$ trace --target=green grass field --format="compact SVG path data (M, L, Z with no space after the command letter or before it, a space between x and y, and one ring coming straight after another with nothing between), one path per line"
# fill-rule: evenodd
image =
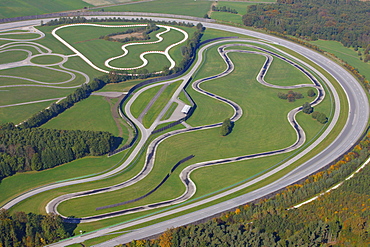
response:
M242 24L242 16L238 14L234 14L225 12L212 12L211 17L213 19L218 20L235 23L240 24Z
M109 158L105 156L97 157L87 157L50 169L38 172L33 171L24 173L18 173L10 177L3 179L0 184L0 189L2 192L0 195L0 205L4 204L8 200L21 193L27 188L33 188L58 181L101 172L110 168L119 162L123 155L116 155ZM26 211L30 213L31 209Z
M18 39L22 40L39 38L40 36L40 35L36 33L32 33L28 32L27 33L15 34L10 34L12 33L0 35L0 38L15 39L19 40Z
M79 9L90 6L93 6L81 0L51 0L53 1L47 0L4 0L0 9L0 18L8 18L22 16L38 15L48 13Z
M10 63L15 62L21 61L27 58L28 57L28 53L23 51L7 51L0 53L0 64Z
M155 1L138 3L136 4L125 5L110 7L105 7L103 11L124 12L146 12L150 11L152 13L161 13L172 14L185 15L199 17L203 17L209 10L211 5L211 1L204 1L182 0L157 0Z
M37 100L41 100L53 98L60 98L64 97L70 93L74 91L74 89L55 89L51 88L33 87L17 87L13 88L2 89L4 91L0 91L0 96L2 104L6 105L9 104L22 103ZM6 92L5 90L10 90ZM27 113L30 114L30 112Z
M131 106L131 112L135 118L138 118L140 114L145 108L148 104L152 98L160 89L164 85L159 85L146 90L138 96L138 97Z
M14 124L18 124L32 116L33 114L34 113L42 110L49 106L52 102L41 102L43 103L38 103L26 105L8 107L6 108L0 108L0 124L3 124L9 122L13 122ZM1 89L0 91L0 96L3 91Z
M111 113L109 102L101 96L90 96L90 97L75 104L75 106L59 115L58 117L51 120L42 126L44 128L56 129L79 130L107 131L111 133L116 136L118 136L119 132ZM125 137L127 138L127 133Z
M178 87L182 82L183 81L179 81L177 82L171 83L161 94L148 111L146 115L144 116L143 121L143 125L147 128L149 128L154 121L165 106L172 96Z
M39 56L32 59L31 60L32 64L33 63L44 65L54 64L58 63L62 61L62 58L58 56L49 55L45 55L43 56Z
M63 72L59 71L52 70L41 67L33 66L27 66L23 67L20 67L3 70L1 72L2 75L17 76L23 77L41 82L54 83L62 82L71 79L71 75L68 74Z

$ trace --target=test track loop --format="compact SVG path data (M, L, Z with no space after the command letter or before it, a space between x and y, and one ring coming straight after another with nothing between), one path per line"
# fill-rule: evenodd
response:
M8 75L0 75L0 78L6 78L22 80L38 84L26 84L4 85L0 86L0 88L25 87L40 87L49 88L64 89L77 88L81 85L71 86L61 86L61 84L65 84L74 81L76 78L76 73L82 75L85 79L84 83L88 83L90 79L88 75L80 71L75 70L64 67L64 63L68 62L68 56L53 53L52 50L43 45L34 42L24 41L13 42L0 45L0 53L11 51L22 51L27 52L28 56L25 60L6 64L0 64L0 69L8 69L26 66L33 66L68 74L70 78L64 81L58 82L44 82L24 77ZM57 56L61 57L62 61L52 64L36 64L31 62L32 59L43 55ZM17 48L14 47L30 47L34 49L41 54L34 55L30 50ZM41 31L42 35L38 38L36 40L44 37L45 35ZM30 102L25 102L20 104L35 103L34 101ZM54 68L50 66L59 66L61 69ZM12 105L8 105L5 107L14 106Z
M121 47L124 52L123 54L118 56L107 59L104 64L106 67L117 70L132 70L141 68L146 66L148 63L144 56L147 54L154 53L164 54L171 64L170 69L171 69L175 66L175 62L169 54L169 50L174 47L184 42L188 39L188 34L181 29L174 27L162 25L156 25L159 27L165 28L166 30L157 34L156 36L159 40L152 42L138 42L126 44ZM126 47L134 45L146 45L158 43L163 40L162 34L169 32L172 29L177 30L183 34L184 38L180 41L170 45L163 51L150 51L140 54L140 59L142 60L143 64L139 66L135 67L128 68L116 67L110 65L109 63L114 60L126 56L129 52ZM88 64L92 67L97 70L105 73L109 73L109 71L101 68L96 65L91 61L84 55L71 45L62 38L56 33L60 29L73 26L94 26L107 28L118 27L128 27L147 26L147 24L122 25L108 25L88 23L80 23L78 24L72 24L61 26L56 28L52 31L52 35L76 54Z
M66 221L70 222L79 223L92 222L98 220L109 218L121 215L128 214L181 203L192 197L196 191L196 185L190 178L191 172L202 167L223 164L256 158L269 156L289 152L301 147L305 141L305 135L303 130L295 120L295 115L301 110L301 106L289 112L288 117L288 121L297 133L297 139L295 143L287 148L255 154L202 162L191 165L185 168L180 175L180 179L186 188L185 192L179 197L169 200L155 203L98 215L72 219L64 217ZM231 52L251 53L265 56L266 60L257 77L259 82L266 86L272 85L274 88L289 89L304 87L315 87L319 89L319 94L315 100L316 104L320 103L323 99L322 94L323 91L320 84L316 81L312 75L302 67L283 57L279 57L292 64L295 64L295 67L305 72L314 84L309 84L289 86L279 86L270 84L264 81L263 78L272 62L272 55L278 55L272 52L268 54L260 52L241 50L223 50L227 47L240 45L254 47L250 45L242 44L235 44L222 46L217 50L228 66L225 71L217 75L201 79L193 83L193 88L197 91L211 97L229 104L234 110L234 114L231 118L232 121L237 121L242 115L242 110L236 103L224 98L206 91L200 88L200 83L225 76L229 74L234 70L234 66L227 54ZM154 165L154 154L159 144L166 139L175 135L193 131L214 128L219 126L223 123L214 124L192 128L173 131L165 134L155 139L151 144L148 150L145 165L141 172L133 178L120 184L104 188L63 195L52 200L47 206L47 212L58 213L57 206L62 202L74 198L96 194L121 189L129 186L143 179L152 169Z

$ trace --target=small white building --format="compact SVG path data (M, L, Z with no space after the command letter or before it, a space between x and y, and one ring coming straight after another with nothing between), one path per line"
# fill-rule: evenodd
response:
M185 114L187 114L191 108L191 106L187 105L186 105L182 108L181 112Z

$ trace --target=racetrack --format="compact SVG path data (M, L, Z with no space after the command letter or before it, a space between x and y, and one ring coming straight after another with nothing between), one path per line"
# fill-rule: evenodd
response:
M345 70L327 58L317 53L288 41L244 29L209 23L202 23L207 27L230 31L265 39L290 48L308 58L318 64L334 76L339 82L347 94L350 108L346 126L333 143L317 156L306 162L282 178L258 190L213 206L148 227L141 229L138 231L126 234L119 238L103 244L102 246L109 246L120 243L129 242L130 240L153 235L163 231L168 228L182 225L196 221L202 218L210 216L216 213L224 211L258 198L295 182L319 169L349 149L354 142L359 138L366 126L369 115L369 106L366 96L361 87L353 77ZM216 199L214 196L210 198L159 214L131 222L97 231L93 233L84 235L75 239L68 240L52 246L64 245L83 241L90 238L103 235L107 233L152 220L158 218L170 215L196 206L201 205ZM324 137L321 137L311 145L303 152L288 162L293 162L312 149L316 145L322 141ZM262 179L277 171L272 170L258 179ZM230 190L217 196L225 196L237 190ZM235 189L239 189L244 188L250 185L249 182ZM339 106L338 101L336 101L336 112L338 115ZM327 80L326 82L333 92L333 88ZM330 129L325 132L323 136L329 134ZM313 70L309 65L304 65ZM286 58L291 55L285 54ZM339 116L334 115L333 119ZM315 72L320 75L318 71ZM334 99L336 97L334 92Z

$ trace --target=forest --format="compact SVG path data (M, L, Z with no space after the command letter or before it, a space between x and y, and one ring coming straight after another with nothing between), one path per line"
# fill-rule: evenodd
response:
M118 247L158 246L162 247L181 246L288 246L369 246L370 242L369 233L370 227L369 223L370 211L370 191L368 186L370 182L370 166L366 166L351 179L345 180L357 167L366 160L370 152L370 134L368 134L354 149L337 162L331 165L328 169L312 175L300 184L294 184L279 192L272 197L238 207L233 211L225 213L220 216L196 225L189 225L173 229L169 229L154 240L138 240ZM320 197L314 201L297 208L293 208L294 205L322 192L334 185L344 181L340 187Z
M365 49L370 42L370 20L369 16L370 10L370 4L367 2L363 2L356 0L351 1L343 0L277 0L277 4L261 4L248 6L247 12L243 17L243 21L244 25L264 29L311 40L321 39L338 41L347 47L362 47Z
M18 172L34 170L42 170L54 167L88 155L93 155L95 156L102 155L114 150L120 140L108 132L72 130L63 130L36 128L27 128L23 129L15 127L13 124L6 124L0 127L0 180L4 178L12 175Z
M60 240L64 238L70 237L76 225L63 223L61 218L58 216L50 214L46 215L39 215L31 213L15 212L12 216L7 210L1 209L0 212L0 246L19 247L34 247L43 246Z

